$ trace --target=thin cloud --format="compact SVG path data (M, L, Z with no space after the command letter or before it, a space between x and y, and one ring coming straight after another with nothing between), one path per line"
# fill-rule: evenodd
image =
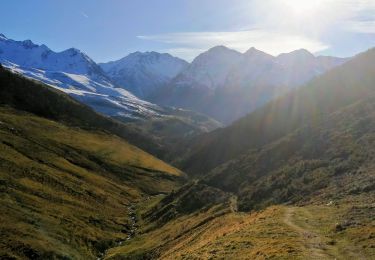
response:
M341 20L341 28L347 31L354 32L354 33L373 34L375 33L375 1L371 0L346 0L341 3L341 7L337 4L336 10L342 10L341 12L345 14Z
M344 23L344 28L349 31L357 33L368 34L375 34L375 21L348 21Z
M317 40L311 39L301 35L286 34L258 29L254 29L254 30L226 32L187 32L171 33L152 35L143 35L137 36L139 39L160 42L172 45L174 46L170 50L174 54L188 59L202 51L214 46L223 45L241 52L244 52L251 47L255 47L270 54L276 55L285 52L289 52L297 49L304 48L312 52L318 52L329 48L329 46Z
M86 17L86 19L90 17L84 12L81 12L81 14L85 19Z

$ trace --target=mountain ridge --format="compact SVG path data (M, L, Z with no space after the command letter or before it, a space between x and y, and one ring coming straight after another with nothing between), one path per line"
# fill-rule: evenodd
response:
M277 97L291 89L301 86L309 80L347 61L347 59L321 56L316 57L306 50L300 50L275 56L270 55L253 47L244 53L240 53L223 46L216 46L196 57L191 64L158 93L151 97L151 101L155 103L185 108L204 113L227 125L257 108L273 98Z
M180 58L174 57L167 53L160 53L152 51L153 52L134 52L118 60L99 64L101 67L112 80L113 82L141 98L146 98L146 99L161 87L166 84L189 64Z

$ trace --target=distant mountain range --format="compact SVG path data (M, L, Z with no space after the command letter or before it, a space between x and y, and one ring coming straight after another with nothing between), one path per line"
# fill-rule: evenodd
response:
M245 54L221 46L217 46L203 53L193 60L191 64L168 84L150 99L154 103L191 109L208 115L226 124L231 122L243 116L272 99L293 88L300 86L315 77L338 65L343 63L348 59L322 56L316 57L308 51L303 49L283 54L275 57L251 47Z
M253 48L242 54L234 50L221 46L214 47L195 58L191 64L183 60L170 55L153 52L135 52L117 61L97 64L84 53L79 50L72 48L58 53L51 50L46 45L36 45L31 40L21 41L14 41L0 34L0 62L5 66L16 72L58 88L101 113L128 121L143 119L158 119L175 114L176 109L170 109L165 107L182 108L198 112L209 116L223 123L228 124L254 110L268 101L292 89L302 85L311 79L345 62L348 59L322 56L317 57L303 49L280 55L275 57Z
M222 125L205 115L190 111L157 105L137 97L124 88L116 84L116 79L112 79L104 72L102 68L84 53L79 50L73 48L60 52L54 52L44 45L38 45L29 40L23 41L17 41L6 38L4 35L0 35L0 63L12 71L32 79L43 82L68 94L77 100L89 106L100 113L130 124L144 135L157 139L161 146L175 143L175 138L189 138L195 135L212 130ZM159 79L158 84L167 80L178 72L178 66L185 66L186 62L166 54L146 53L135 53L125 59L102 66L111 71L115 71L128 64L136 79L139 75L145 86L144 91L150 88L156 81L144 75L153 75ZM142 69L147 68L155 73L148 74ZM141 81L137 82L136 88L141 86ZM169 134L173 130L173 134Z

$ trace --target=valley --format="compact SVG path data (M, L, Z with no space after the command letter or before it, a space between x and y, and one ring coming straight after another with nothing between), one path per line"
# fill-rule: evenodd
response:
M0 260L54 259L59 260L250 259L261 260L272 259L373 260L375 256L375 48L369 43L373 36L371 10L361 13L368 2L345 2L345 6L352 6L356 12L334 8L335 12L314 12L340 1L319 2L296 1L251 1L246 5L254 7L251 18L240 1L229 6L222 1L213 2L205 9L206 1L200 2L204 19L215 17L214 9L226 6L219 20L202 21L190 13L194 0L169 12L158 10L165 2L139 4L145 8L131 9L131 2L117 3L89 2L81 0L67 11L65 2L32 8L38 16L25 22L32 24L47 17L39 12L52 7L70 18L50 19L51 25L70 24L72 28L50 35L46 33L24 34L0 34ZM288 28L283 33L257 25L241 26L241 21L264 18L270 26L276 13L284 15L276 28ZM320 37L324 26L336 19L335 26L345 26L329 37ZM174 31L186 13L190 15L183 31ZM54 48L28 40L13 39L32 36ZM148 31L151 25L139 26L146 19L158 28ZM360 12L363 16L357 24L343 18L358 19ZM169 1L167 10L183 1ZM195 23L209 27L195 32ZM343 35L350 32L355 36L346 42ZM16 26L24 17L17 16L12 25ZM93 19L96 30L87 33ZM235 32L224 31L227 26L237 28ZM246 17L235 21L245 9ZM81 48L65 48L68 43ZM157 51L147 50L150 43ZM101 4L100 12L93 12Z

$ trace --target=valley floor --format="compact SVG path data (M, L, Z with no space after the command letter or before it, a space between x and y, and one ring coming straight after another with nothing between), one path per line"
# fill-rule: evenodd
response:
M230 210L224 211L219 206L173 220L162 226L144 226L139 235L120 246L108 250L106 259L375 259L375 207L374 200L371 196L367 198L361 197L354 197L344 200L300 206L272 206L262 211L250 213L233 212Z

